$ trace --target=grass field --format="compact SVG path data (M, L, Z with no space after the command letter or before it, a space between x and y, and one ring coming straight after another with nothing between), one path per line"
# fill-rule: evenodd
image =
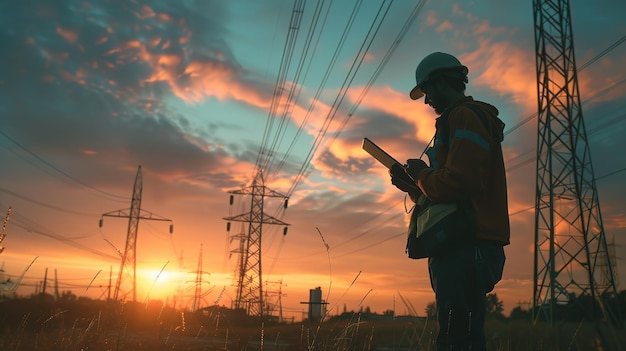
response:
M220 307L215 307L194 312L177 311L158 302L146 304L129 303L125 304L78 298L54 301L51 296L35 297L11 299L0 302L0 350L250 350L434 350L434 341L437 331L436 321L421 317L398 316L358 313L348 313L328 318L323 323L313 323L307 320L295 323L278 323L245 316L243 312ZM626 346L624 331L600 322L557 323L553 326L531 323L529 319L489 318L486 327L489 350L623 350Z

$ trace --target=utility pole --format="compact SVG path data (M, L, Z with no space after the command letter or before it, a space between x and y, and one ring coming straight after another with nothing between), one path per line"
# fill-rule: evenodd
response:
M45 270L44 277L42 284L42 290L41 295L45 295L46 293L47 283L48 277L48 269L46 266Z
M617 291L614 267L611 263L600 208L591 157L581 106L575 58L569 0L533 0L538 97L538 130L535 223L533 321L544 320L551 324L573 312L582 311L586 318L615 317L619 311L613 310L607 300L616 298ZM605 314L597 309L596 301L603 301Z
M58 301L60 294L59 296L58 281L57 270L55 267L54 274L54 291L55 301Z
M125 269L130 268L132 272L132 301L136 302L136 246L139 220L153 220L170 222L170 233L173 233L173 227L172 220L162 217L141 209L142 193L142 187L143 187L141 166L138 167L134 184L130 207L129 209L116 210L102 214L99 224L101 228L103 224L103 217L109 217L128 218L128 228L125 249L122 255L120 268L119 270L113 299L117 300Z
M237 293L234 307L238 309L244 309L249 315L265 317L262 272L262 230L264 224L289 226L290 225L278 219L264 213L264 202L266 197L276 197L284 199L284 208L287 207L288 197L265 187L262 170L256 174L251 186L238 190L229 192L230 194L245 195L251 195L251 206L249 212L229 217L222 218L228 221L227 230L230 230L230 221L248 223L248 233L236 236L239 240L239 266L237 272ZM230 204L233 205L233 195L231 195ZM285 226L284 236L287 228Z

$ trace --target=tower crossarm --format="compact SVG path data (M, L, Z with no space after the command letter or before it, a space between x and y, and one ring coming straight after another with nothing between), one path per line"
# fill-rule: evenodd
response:
M256 185L254 186L248 187L238 190L229 191L228 193L238 195L251 195L253 194L265 197L286 198L289 197L278 192L268 188L265 186L260 186Z
M224 220L238 222L246 222L259 223L276 225L280 225L289 226L289 224L272 216L263 213L263 217L262 220L255 220L253 215L249 212L250 213L245 213L229 217L223 217Z
M172 222L171 219L160 216L148 211L144 210L140 210L140 212L137 218L144 220L150 220L163 221ZM116 210L101 214L102 217L110 217L127 218L131 217L131 209L124 209Z

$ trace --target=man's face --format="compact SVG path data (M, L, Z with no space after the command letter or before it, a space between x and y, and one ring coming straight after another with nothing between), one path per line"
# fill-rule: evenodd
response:
M438 115L441 115L448 105L446 96L442 90L443 88L441 82L436 80L430 80L421 85L421 90L425 93L424 100L425 104L430 105Z

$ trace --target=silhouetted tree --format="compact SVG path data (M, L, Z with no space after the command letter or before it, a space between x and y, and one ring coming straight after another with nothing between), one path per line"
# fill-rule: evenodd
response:
M504 309L504 305L502 301L500 301L496 293L491 293L493 294L488 294L486 298L487 298L486 309L488 317L489 316L500 318L505 318L503 314Z
M436 319L437 315L437 310L436 303L434 302L432 302L426 305L425 311L427 318L432 320Z
M524 309L520 306L514 307L511 312L510 319L531 321L532 317L531 311L526 309Z

